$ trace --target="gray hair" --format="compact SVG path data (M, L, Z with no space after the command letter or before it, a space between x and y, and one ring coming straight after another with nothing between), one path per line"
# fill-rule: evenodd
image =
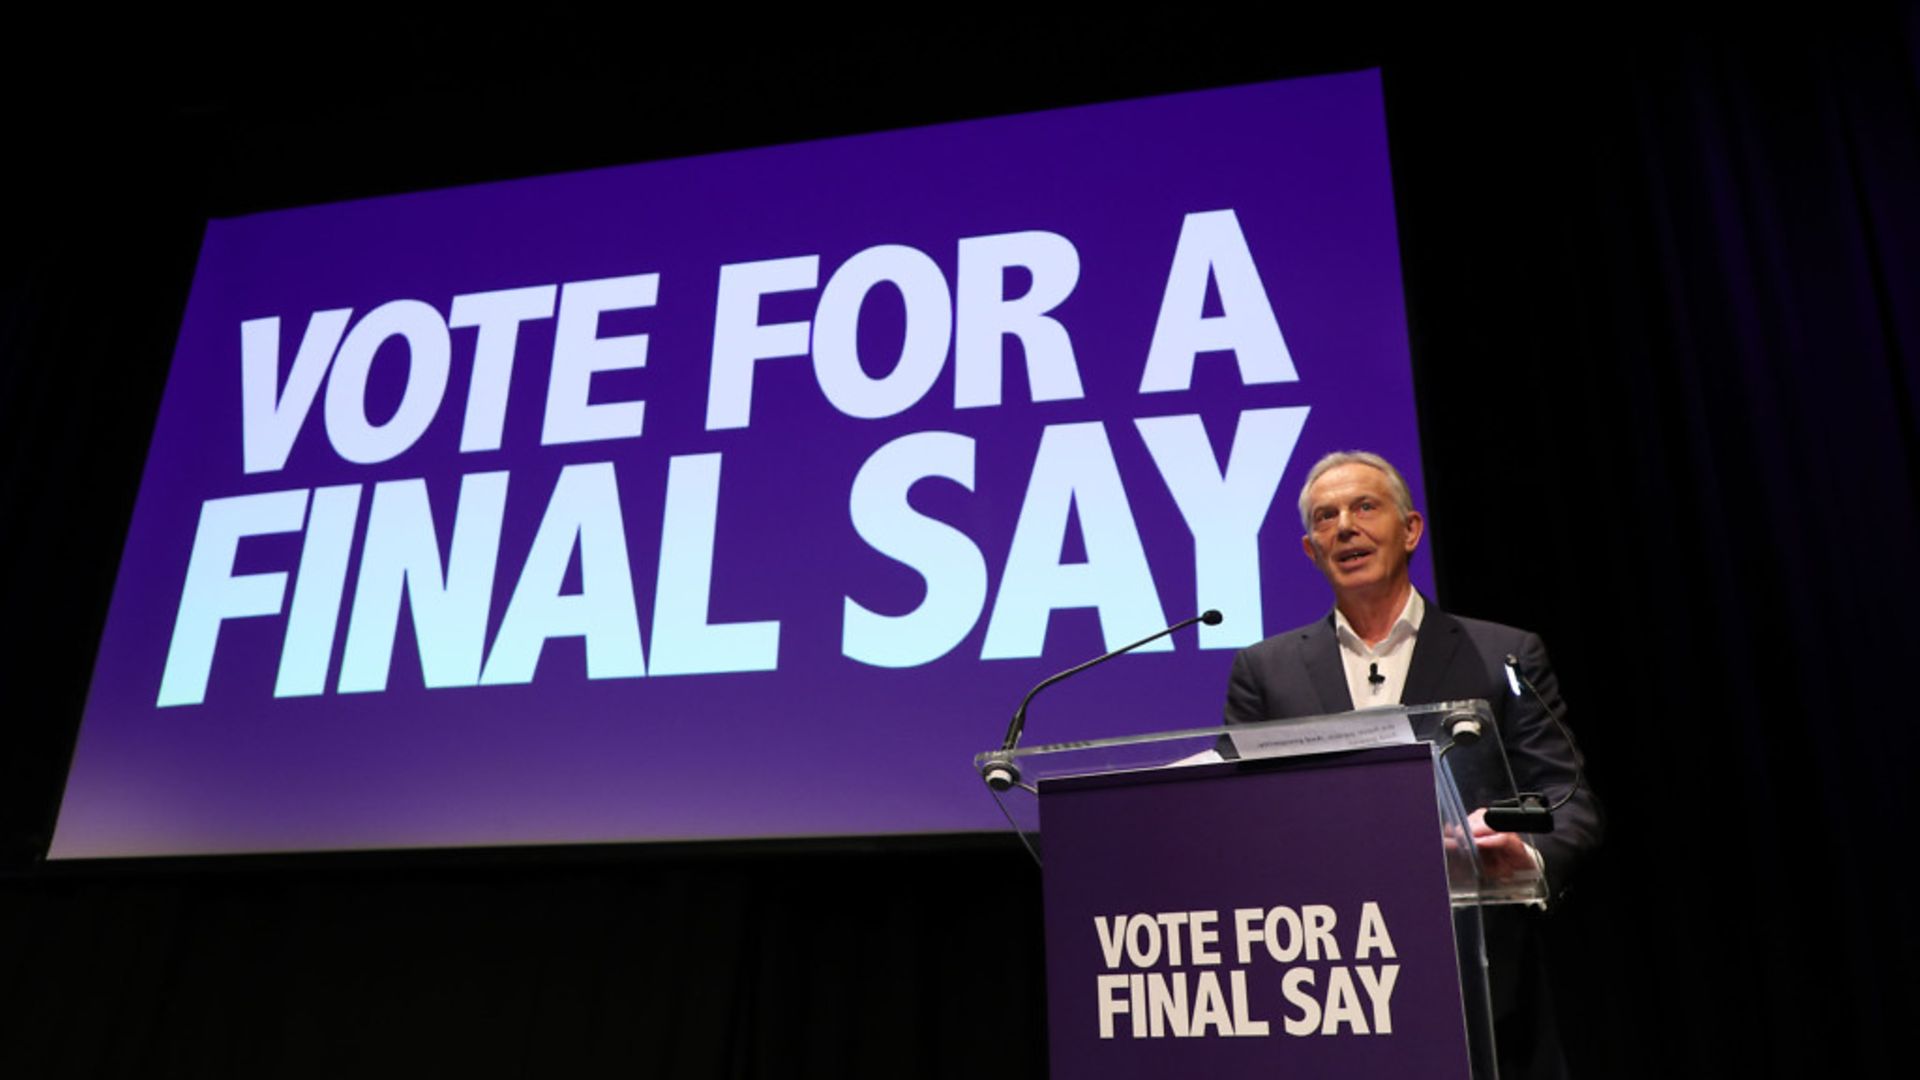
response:
M1379 455L1371 452L1350 450L1328 453L1317 461L1310 470L1302 486L1298 501L1299 512L1303 528L1310 533L1312 529L1309 519L1309 493L1313 485L1325 472L1343 465L1358 464L1375 468L1384 474L1393 500L1403 520L1414 511L1409 489L1402 476L1392 464Z

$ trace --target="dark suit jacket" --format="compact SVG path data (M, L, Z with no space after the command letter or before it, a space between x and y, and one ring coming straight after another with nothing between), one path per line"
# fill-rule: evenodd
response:
M1428 600L1401 699L1407 705L1480 698L1490 703L1519 788L1558 799L1572 782L1576 753L1531 694L1515 698L1502 667L1508 653L1518 658L1520 669L1563 721L1566 713L1544 645L1536 635L1509 626L1448 615ZM1242 649L1234 659L1225 709L1227 723L1338 713L1353 708L1331 611L1326 618ZM1490 986L1498 1026L1503 1076L1564 1076L1537 937L1519 911L1494 909L1486 920ZM1583 855L1599 843L1603 827L1600 805L1585 789L1556 811L1554 832L1529 837L1544 858L1550 888L1558 894ZM1503 789L1505 777L1483 778L1456 772L1468 810L1485 803L1482 791Z
M1566 712L1545 647L1537 635L1504 625L1449 615L1428 601L1401 700L1409 705L1479 698L1489 701L1519 787L1557 799L1572 782L1576 754L1531 694L1513 697L1502 665L1508 653L1518 658L1520 669L1564 721ZM1338 713L1353 709L1331 614L1315 623L1275 636L1240 651L1233 662L1225 710L1227 723ZM1599 804L1585 789L1555 813L1555 831L1530 838L1544 858L1550 884L1557 892L1584 854L1600 842L1602 823ZM1472 776L1459 776L1462 798L1471 810L1485 801L1475 797L1493 784L1479 785Z

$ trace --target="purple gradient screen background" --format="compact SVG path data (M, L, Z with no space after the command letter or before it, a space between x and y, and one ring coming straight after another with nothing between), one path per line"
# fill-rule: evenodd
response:
M1033 682L1106 648L1093 608L1053 611L1039 658L982 661L980 649L1044 427L1102 420L1168 622L1197 610L1193 538L1132 421L1139 417L1199 414L1222 462L1243 409L1311 408L1260 534L1264 634L1324 615L1329 595L1300 550L1294 499L1307 466L1324 451L1365 446L1394 458L1423 497L1379 78L1368 71L262 214L209 223L106 623L51 854L73 857L987 830L1004 824L969 761L998 740L1010 711ZM531 685L425 689L405 604L385 692L342 694L335 689L355 578L349 575L325 694L273 698L286 613L225 622L202 704L157 708L155 701L203 501L258 492L424 477L444 555L462 474L510 472L488 641L497 628L561 467L582 461L614 463L646 650L669 456L722 454L710 621L779 621L776 671L588 680L581 638L549 640ZM874 421L843 416L826 401L804 356L757 363L750 427L704 429L718 272L726 264L818 253L821 286L850 255L878 244L907 244L929 255L954 283L959 239L1022 230L1058 232L1079 250L1079 283L1052 313L1071 334L1085 397L1034 403L1017 346L1008 345L1001 405L956 410L952 354L930 393L903 413ZM593 400L645 400L640 438L542 447L539 440L554 319L521 328L501 450L458 451L475 331L456 329L446 398L423 438L390 462L356 466L331 451L317 400L280 472L242 472L240 323L279 315L283 373L312 311L418 298L445 314L456 294L658 272L656 306L603 320L602 333L650 333L646 367L596 378ZM976 441L974 490L935 478L913 488L912 506L971 537L988 565L987 608L957 648L918 668L878 669L841 655L842 598L894 615L916 607L922 578L861 540L847 510L853 476L882 444L916 431L955 431ZM1189 391L1140 394L1141 374L1184 215L1233 208L1297 368L1298 381L1242 386L1232 352L1202 353ZM1033 706L1030 743L1217 721L1233 650L1199 647L1188 629L1168 652L1129 656L1047 692ZM295 571L302 538L295 533L243 539L235 572ZM903 307L877 291L865 310L862 356L890 357L899 348ZM370 413L397 405L408 364L383 352L373 367ZM811 318L816 290L769 297L761 322ZM1071 527L1062 561L1080 558ZM1415 578L1431 587L1424 551Z

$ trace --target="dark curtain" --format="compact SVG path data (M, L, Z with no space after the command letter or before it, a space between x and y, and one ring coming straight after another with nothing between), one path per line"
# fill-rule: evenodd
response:
M1915 832L1906 667L1919 652L1920 448L1914 425L1920 387L1920 98L1912 9L1819 22L1682 28L1672 39L1607 32L1571 65L1548 49L1451 77L1422 62L1392 72L1392 113L1437 561L1446 603L1543 630L1555 648L1613 825L1606 856L1555 925L1556 960L1576 1049L1604 1075L1643 1070L1738 1075L1893 1074L1897 1017L1913 1013L1916 939L1902 864Z
M139 51L96 77L6 85L22 116L14 246L0 273L0 598L7 616L0 764L0 1070L10 1076L311 1076L351 1074L801 1076L1042 1075L1038 876L1015 849L989 842L351 858L67 871L37 864L66 759L199 231L206 215L1353 66L1383 67L1441 601L1452 610L1539 629L1549 641L1610 822L1609 842L1546 925L1564 1038L1581 1075L1896 1075L1919 950L1903 870L1916 825L1909 665L1920 656L1920 20L1909 2L1738 19L1292 19L1265 35L1141 26L971 28L883 62L872 39L798 27L732 50L649 39L636 26L527 29L365 53L285 34L240 57L203 46Z
M363 858L350 867L311 858L292 868L249 866L37 880L0 889L0 950L13 974L0 1061L16 1077L661 1076L713 1077L1045 1075L1036 867L987 843L935 850L731 852L626 859L605 854L474 860Z

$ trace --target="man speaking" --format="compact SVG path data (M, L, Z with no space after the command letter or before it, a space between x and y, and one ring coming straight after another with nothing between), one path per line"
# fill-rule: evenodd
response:
M1376 454L1352 451L1329 454L1311 468L1299 499L1304 550L1333 588L1335 610L1315 623L1268 638L1236 654L1224 709L1227 723L1336 713L1375 706L1483 699L1491 704L1519 789L1562 797L1573 787L1579 753L1547 712L1565 713L1545 648L1536 635L1512 627L1449 615L1421 596L1410 584L1409 565L1425 525L1398 470ZM1520 911L1494 910L1487 921L1489 972L1502 1076L1547 1077L1565 1075L1536 937ZM1554 810L1554 828L1526 839L1484 825L1485 795L1466 787L1460 793L1473 812L1474 831L1486 872L1497 878L1542 869L1552 890L1562 887L1580 857L1598 843L1601 833L1600 807L1583 785ZM1516 693L1505 667L1509 657L1537 693Z

